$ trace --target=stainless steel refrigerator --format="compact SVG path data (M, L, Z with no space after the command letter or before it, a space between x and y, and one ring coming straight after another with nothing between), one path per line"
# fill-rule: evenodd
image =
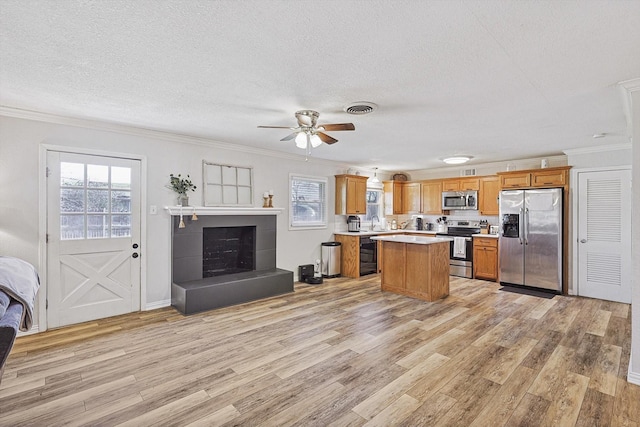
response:
M499 244L500 266L500 283L504 285L521 285L549 290L558 292L562 292L562 189L503 190L500 194L500 231Z

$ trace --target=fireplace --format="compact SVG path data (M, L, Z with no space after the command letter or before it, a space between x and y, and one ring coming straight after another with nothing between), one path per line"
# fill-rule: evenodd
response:
M172 215L172 280L171 301L173 306L184 314L190 314L215 308L237 304L293 291L293 272L276 268L276 215L206 215L198 212L199 218L196 222L188 216L184 216L185 228L179 228L179 216Z
M203 229L203 270L202 274L203 278L250 271L255 270L255 242L256 226L242 226L240 227L208 227Z

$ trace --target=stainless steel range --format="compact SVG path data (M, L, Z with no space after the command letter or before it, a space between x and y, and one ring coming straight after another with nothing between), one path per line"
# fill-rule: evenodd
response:
M473 278L473 243L472 234L480 234L480 226L479 221L453 221L448 221L448 228L446 232L440 233L436 233L437 236L448 237L454 239L450 244L450 275L468 278Z

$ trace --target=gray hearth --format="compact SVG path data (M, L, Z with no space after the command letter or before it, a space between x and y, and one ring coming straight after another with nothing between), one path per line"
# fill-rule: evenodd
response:
M276 268L276 215L201 215L197 221L191 221L191 215L184 216L185 228L179 228L179 216L172 216L172 290L171 295L172 305L184 314L189 314L250 301L286 293L293 292L293 272Z

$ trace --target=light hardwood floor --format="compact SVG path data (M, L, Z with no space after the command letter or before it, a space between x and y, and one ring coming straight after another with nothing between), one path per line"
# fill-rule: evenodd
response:
M575 297L557 296L547 299L500 291L498 284L452 277L450 297L431 303L380 291L379 275L356 279L332 279L319 286L297 284L294 294L185 317L169 308L117 317L19 338L7 363L0 390L0 426L62 425L199 426L203 425L424 426L640 426L640 388L626 382L630 343L630 309L628 305Z

